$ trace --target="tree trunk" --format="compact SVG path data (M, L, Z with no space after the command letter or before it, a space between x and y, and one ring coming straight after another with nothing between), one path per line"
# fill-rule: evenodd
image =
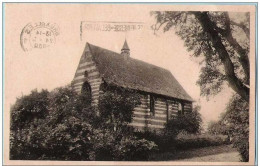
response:
M221 40L221 38L218 33L214 28L214 26L212 22L209 17L207 12L194 12L195 17L197 18L202 26L203 30L210 36L210 39L220 58L224 66L225 74L227 80L231 88L237 93L244 99L248 102L249 102L249 88L244 85L237 77L235 74L234 69L234 65L231 60L227 51Z
M232 37L231 31L226 37L227 40L236 51L239 55L239 61L242 66L243 69L245 73L245 83L249 85L250 81L250 66L249 59L247 55L247 51L240 46L236 40L233 36Z
M250 64L248 55L248 51L245 49L241 47L241 46L233 36L231 31L230 24L231 26L231 21L227 12L225 12L226 18L226 19L225 23L227 28L226 29L223 34L222 31L220 32L226 39L229 43L235 50L238 53L239 57L239 61L242 66L243 69L245 74L245 81L244 81L249 87L250 81ZM249 36L249 32L247 32L248 34Z

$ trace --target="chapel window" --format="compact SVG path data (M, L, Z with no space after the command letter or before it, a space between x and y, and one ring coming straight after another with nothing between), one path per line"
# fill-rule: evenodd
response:
M154 96L150 95L150 111L151 115L155 115L155 100Z

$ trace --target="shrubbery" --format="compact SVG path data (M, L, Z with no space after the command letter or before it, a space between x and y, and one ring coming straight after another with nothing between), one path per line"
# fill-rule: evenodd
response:
M37 158L41 156L42 146L38 142L44 141L40 138L41 134L37 133L37 129L44 121L48 112L48 100L49 92L45 90L38 92L34 89L29 96L23 96L17 99L16 103L11 108L11 122L10 131L11 129L10 138L10 158L13 159L28 159L28 160Z
M192 149L205 147L222 145L226 144L230 144L230 143L227 136L222 135L218 135L200 134L201 135L193 134L179 134L176 138L175 146L177 150L178 149L183 150L188 149Z
M91 122L89 117L93 117L91 109L88 101L82 102L82 96L77 96L75 92L68 87L64 88L58 88L51 92L45 90L41 92L33 91L30 95L21 97L11 109L11 145L10 158L15 159L34 160L38 159L73 160L84 160L89 158L88 153L92 146L90 140L88 139L91 135L92 129ZM31 120L26 122L23 126L16 125L15 121L23 121L23 116L16 115L18 114L22 115L27 112L27 116L31 117ZM41 116L34 116L35 109L41 112ZM28 115L28 112L33 112L33 115ZM45 93L44 97L41 96Z
M149 141L145 139L139 139L136 137L123 137L123 138L117 146L115 147L117 156L117 160L124 160L128 161L132 160L139 161L144 160L148 160L149 155L153 152L157 151L157 146L153 141Z
M165 131L160 132L150 131L146 131L144 132L134 132L135 136L141 139L143 138L153 142L157 145L158 145L158 148L159 152L173 151L175 149L174 144L175 146L175 141L176 135Z
M172 152L176 150L178 146L179 149L181 149L181 145L182 146L186 147L186 144L182 144L181 140L176 139L178 138L177 137L180 133L185 132L191 134L199 134L201 130L201 125L202 121L201 116L199 112L200 108L199 106L195 106L195 107L192 112L187 112L183 115L179 114L178 116L174 117L171 118L165 126L165 128L160 132L154 132L150 131L142 132L136 132L135 135L140 138L144 138L151 141L155 142L158 146L160 152L167 152L171 151ZM192 146L189 148L193 148ZM200 143L203 144L203 142ZM194 142L196 141L195 139Z
M107 130L100 129L99 131L95 130L93 141L94 141L93 146L94 151L92 160L105 161L136 161L147 160L149 156L150 153L157 151L157 146L153 141L149 141L145 139L141 138L138 138L133 135L131 131L127 130L130 132L123 131L119 131L122 129L120 129L115 132L111 132L111 130Z
M200 133L201 129L202 119L201 120L201 115L199 112L200 108L199 106L195 106L192 112L186 112L183 114L178 114L177 117L174 117L170 119L166 125L166 131L171 133L172 135L176 135L182 131L186 131L188 133L197 134L195 133Z
M107 160L147 160L149 153L157 149L157 146L151 141L134 137L132 133L132 129L126 125L132 117L132 109L137 103L138 96L130 91L126 93L119 90L114 93L110 91L105 92L104 97L101 101L106 100L105 102L101 102L98 108L91 107L90 102L86 96L82 95L78 95L69 87L58 88L51 92L44 90L41 92L34 91L29 95L18 98L16 103L12 106L11 113L11 126L10 149L10 159L17 160ZM113 98L107 103L106 97ZM102 107L102 111L97 109ZM122 104L127 101L128 104ZM123 112L118 111L123 109Z
M39 92L33 90L30 95L19 97L11 109L10 159L17 160L97 160L116 161L114 160L134 161L149 160L150 153L167 152L173 152L180 150L210 146L220 145L228 143L226 139L220 136L199 135L201 127L201 118L199 112L199 107L195 107L193 112L178 116L169 121L165 129L160 132L134 132L133 128L126 125L131 121L133 108L140 103L140 96L133 91L122 89L108 88L100 98L99 106L92 108L90 99L86 96L77 94L69 87L58 88L50 92L46 90ZM237 124L237 120L245 121L248 120L248 107L240 99L236 98L229 104L229 111L223 117L223 124L227 125L225 133L228 133L233 139L234 144L245 158L248 154L248 125ZM238 114L234 114L235 109L244 109L245 111Z
M213 146L217 146L221 145L230 144L230 142L227 136L221 135L200 134L191 134L182 131L177 135L170 135L172 134L166 132L162 133L146 132L145 133L139 132L135 134L140 138L144 138L151 141L155 142L158 146L159 152L170 152L174 153L178 151L193 149L206 147Z
M219 134L223 134L228 136L233 144L238 150L240 153L242 157L242 161L248 161L249 159L249 107L248 103L239 96L238 95L234 95L227 106L226 111L221 117L219 121L214 123L213 122L209 125L209 129L208 129L210 133Z
M99 112L101 117L103 121L113 125L115 131L119 128L126 127L127 124L131 122L132 118L133 111L132 111L137 105L141 104L140 101L140 95L133 90L130 90L122 88L108 87L104 87L104 94L100 96L99 105Z
M227 107L227 111L222 117L222 123L224 128L224 132L228 134L232 140L233 145L237 148L240 153L242 157L242 161L248 161L249 159L249 107L248 103L239 96L235 95L230 101Z

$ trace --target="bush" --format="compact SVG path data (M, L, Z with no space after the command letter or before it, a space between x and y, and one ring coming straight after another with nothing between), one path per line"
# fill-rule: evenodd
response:
M223 116L222 114L221 123L223 127L223 133L227 134L232 140L233 145L237 148L240 153L242 157L242 161L248 162L249 158L249 107L248 103L239 96L238 95L234 95L227 106L227 111Z
M118 131L111 132L110 130L102 130L97 131L96 129L95 135L93 140L94 150L93 157L95 160L102 161L143 161L148 160L149 155L150 153L158 151L157 146L153 141L149 141L145 139L139 138L136 137L131 134L125 134L123 135Z
M10 153L11 159L16 159L35 160L39 159L60 160L88 160L89 158L88 154L91 149L91 143L89 139L91 135L92 127L90 123L91 121L86 119L92 111L89 105L81 101L81 96L78 96L69 86L64 88L57 88L51 92L43 91L39 93L37 91L33 91L30 95L24 97L16 103L12 109L12 119L11 124L14 125L18 121L15 119L21 119L24 117L20 110L27 113L27 116L31 111L33 116L29 116L28 120L23 120L22 126L17 129L15 127L11 127L11 149ZM21 108L23 109L16 109Z
M168 121L165 128L167 133L168 132L172 134L170 135L177 135L179 132L184 131L194 134L199 133L201 130L201 124L202 122L201 115L199 112L200 108L199 106L195 106L192 112L187 112L182 115L183 114L178 114L177 117L172 117L172 119Z
M93 151L92 155L91 160L106 161L110 161L114 160L114 150L117 138L118 133L114 132L107 128L101 129L102 128L94 130L91 140L93 143Z
M12 108L11 113L11 118L10 159L17 160L107 160L147 160L148 154L156 149L154 142L143 139L138 139L132 135L132 129L126 125L132 117L131 110L138 103L136 95L131 92L127 93L111 92L106 92L106 97L112 97L112 100L103 101L108 98L101 99L101 104L99 108L103 108L103 110L98 110L90 105L91 101L84 95L77 95L70 86L62 88L57 88L51 92L45 91L40 92L34 91L30 95L19 98ZM127 105L122 103L128 100ZM113 117L111 122L108 117ZM96 113L100 111L100 116Z
M230 138L232 143L233 143L233 146L237 148L240 153L242 157L242 161L248 161L249 159L249 107L248 103L239 96L238 95L234 95L231 99L227 106L226 111L223 115L222 113L220 120L217 122L211 122L208 129L209 133L221 134L226 135Z
M37 143L42 141L43 139L39 137L39 139L34 139L38 136L41 136L40 134L36 133L38 126L42 124L49 113L48 104L49 100L48 97L49 93L46 89L39 92L37 90L33 90L29 95L18 98L15 104L11 108L11 115L10 138L10 159L25 159L29 160L38 158L42 155L41 151L43 147Z
M175 142L176 140L175 146L177 150L182 150L198 148L213 146L223 145L226 144L230 144L230 143L227 136L221 135L213 135L205 134L201 135L191 134L179 134L176 138Z
M158 147L159 152L163 152L172 151L175 149L174 144L175 146L175 141L176 135L168 132L158 132L146 131L144 132L135 132L134 134L137 138L141 139L143 138L150 141L154 142Z
M136 106L140 104L140 96L136 91L122 88L110 87L107 86L103 88L104 94L100 96L99 104L99 108L100 116L103 120L103 121L108 123L112 125L112 127L116 130L121 127L126 125L131 122L132 118L133 111L132 111Z
M133 161L149 160L148 159L150 154L156 151L157 151L157 146L153 141L149 141L145 139L138 139L134 137L124 137L116 147L116 155L118 160Z
M104 160L108 161L115 160L148 160L148 154L153 151L156 151L156 146L154 142L146 140L142 138L137 138L133 136L133 128L127 125L127 124L131 122L133 113L132 111L140 102L140 98L139 94L132 90L125 89L121 88L110 87L106 86L107 87L103 87L104 94L100 96L99 107L98 105L100 116L102 122L96 131L94 141L94 156L95 160Z
M157 144L160 151L162 152L175 151L176 149L176 138L178 134L184 131L188 133L199 133L201 130L201 122L202 124L201 114L199 113L200 107L196 106L192 112L187 112L183 115L179 114L178 115L177 117L172 117L165 126L164 130L163 131L158 133L146 131L145 133L136 133L137 136L145 138L148 140L153 141Z
M221 123L222 122L216 121L210 121L208 125L208 126L207 130L209 134L215 135L219 134L223 134L227 135L226 134L223 129L223 127Z
M163 133L159 133L147 132L143 133L139 132L135 133L136 136L140 138L144 138L150 141L153 141L158 147L159 152L163 152L163 153L167 152L171 152L175 153L175 151L192 149L205 147L222 145L226 144L230 144L230 142L227 136L223 135L219 135L199 134L189 134L186 132L181 131L178 135L173 135L168 132Z

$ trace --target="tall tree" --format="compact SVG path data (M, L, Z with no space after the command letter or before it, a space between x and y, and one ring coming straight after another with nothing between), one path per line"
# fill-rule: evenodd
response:
M197 82L200 86L201 90L201 95L205 96L214 95L220 92L223 88L224 83L227 82L230 87L245 100L249 103L249 85L250 81L249 60L249 14L245 13L244 19L239 22L230 19L229 13L225 12L193 12L157 11L152 13L156 19L156 23L151 27L156 31L163 28L164 32L169 31L174 28L177 35L180 36L188 50L193 52L192 56L199 57L203 57L201 63L202 67L200 76Z

